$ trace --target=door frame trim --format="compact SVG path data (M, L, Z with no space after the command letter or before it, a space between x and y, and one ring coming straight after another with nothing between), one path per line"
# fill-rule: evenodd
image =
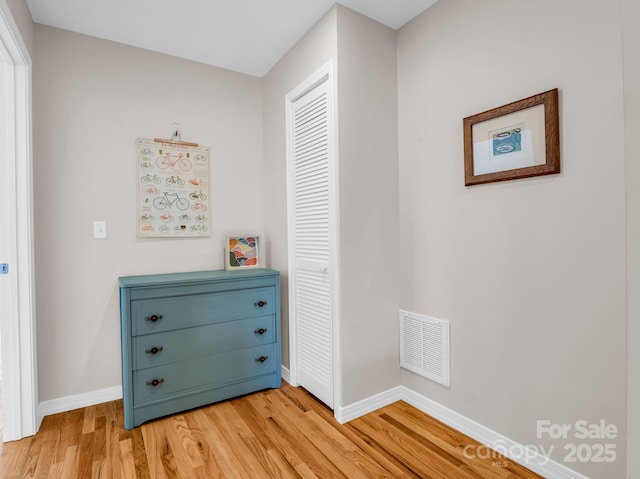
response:
M340 236L339 205L338 117L337 96L337 78L334 60L330 60L285 96L286 124L287 201L288 253L289 294L289 372L290 384L298 387L296 325L293 313L295 309L295 288L296 284L294 247L295 241L293 200L294 196L293 183L294 174L292 129L293 125L293 105L297 100L322 83L328 82L330 112L329 117L330 144L329 179L330 240L330 262L332 286L333 394L333 403L334 415L342 409L342 389L340 331L340 255L339 240Z
M7 87L0 92L0 98L9 108L7 131L7 143L3 152L7 158L5 182L1 186L4 191L2 202L7 206L0 214L2 221L10 227L2 239L6 247L7 258L2 260L9 263L9 274L2 279L3 296L9 299L0 304L0 333L4 339L2 349L3 381L2 407L4 418L3 441L17 440L35 434L42 419L37 412L36 336L35 305L32 164L32 86L31 82L32 62L27 48L5 0L0 0L0 40L4 63L7 70Z

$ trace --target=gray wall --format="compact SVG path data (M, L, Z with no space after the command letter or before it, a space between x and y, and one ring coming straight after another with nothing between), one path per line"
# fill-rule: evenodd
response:
M262 111L260 79L67 31L36 25L36 51L34 63L34 152L35 230L39 390L41 402L119 385L121 381L117 277L126 275L223 268L223 243L226 235L263 231ZM135 138L170 137L174 121L182 123L182 139L210 147L210 212L212 232L211 238L143 239L136 238L136 175ZM107 221L108 240L93 240L93 220Z
M395 31L339 5L329 11L308 34L283 57L264 79L265 226L270 240L269 255L273 268L287 270L286 160L284 96L330 60L337 61L339 215L341 262L340 340L342 385L340 405L348 405L397 385L399 379L397 325L398 292L397 263L388 253L397 239L398 225L397 114L395 52ZM283 297L283 344L288 345L288 299ZM284 346L283 364L289 366L288 348Z
M398 239L398 187L396 37L395 31L339 5L337 19L338 31L338 71L339 179L341 279L340 336L342 380L342 405L349 405L396 386L399 380L398 305L400 285L398 280L399 266L394 250Z
M640 161L640 144L638 140L640 136L640 28L640 2L633 0L623 0L623 12L624 91L625 115L626 182L627 232L627 355L627 413L628 435L627 450L629 451L627 477L632 478L640 477L640 457L637 453L640 449L640 265Z
M612 464L566 464L592 477L624 477L625 463L626 326L625 319L625 165L620 2L542 0L537 2L446 0L438 3L398 32L400 205L400 250L417 252L401 258L402 307L451 321L451 388L445 388L403 371L402 384L469 418L523 444L554 446L553 460L563 461L567 441L537 437L536 420L573 424L578 420L613 423L620 430L615 442L618 460ZM560 89L562 174L474 187L464 187L462 118L556 87Z
M287 94L324 65L337 57L336 19L337 9L333 7L287 52L262 80L263 90L263 121L264 129L263 144L264 166L264 214L265 232L268 239L268 258L272 267L282 272L282 362L288 369L289 363L288 293L287 295L288 267L287 197L286 142L285 115L285 98Z
M33 27L25 0L7 0L34 60L35 197L39 383L41 401L120 385L116 278L120 275L222 267L222 238L247 227L266 233L270 266L282 271L286 291L287 263L284 95L332 58L339 63L342 176L353 189L343 190L343 248L353 247L354 230L380 236L368 251L384 258L378 271L344 266L346 289L355 300L343 304L344 406L399 383L524 444L556 445L554 459L562 461L563 444L536 438L535 423L539 418L561 423L605 420L618 426L617 460L613 465L577 464L575 468L592 477L624 477L626 422L629 451L639 449L639 251L637 138L640 133L638 6L634 0L601 4L595 1L533 2L443 0L395 34L339 6L332 8L262 80L44 26ZM560 87L563 173L559 175L470 188L463 187L461 118L552 87ZM173 121L182 122L184 137L211 147L212 213L217 228L211 239L140 240L135 237L135 184L134 138L168 135ZM452 321L452 387L444 388L397 368L397 305ZM392 37L397 37L398 129L393 128L393 119ZM356 306L369 293L384 301L384 313L359 315ZM108 221L109 239L93 241L91 225L96 218ZM383 247L395 240L403 251L418 251L416 255L387 258ZM239 199L248 216L239 217L224 209L230 198ZM389 128L381 146L376 135L366 136L365 121L375 130ZM639 475L638 455L628 454L628 474ZM238 163L249 165L241 182L231 179ZM283 363L288 366L285 307ZM390 145L398 134L397 166ZM255 207L255 199L264 199L264 210ZM371 105L370 96L381 95L379 104ZM377 48L366 49L368 38ZM377 367L385 372L372 378Z

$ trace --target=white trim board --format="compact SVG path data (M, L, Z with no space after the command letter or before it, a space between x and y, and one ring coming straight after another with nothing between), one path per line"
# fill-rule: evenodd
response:
M41 418L50 415L69 411L80 408L120 399L123 397L121 385L108 388L79 394L41 402L38 408L38 412ZM283 380L290 384L290 374L288 368L283 365L281 367Z
M547 478L560 479L588 479L587 477L561 464L546 457L541 454L463 416L403 386L399 386L345 407L335 409L334 414L337 420L342 424L357 418L400 400L404 401L423 412L492 449L496 449L496 445L500 445L500 452L510 459ZM518 452L519 454L507 454L510 452Z
M281 376L283 380L290 384L291 384L291 377L289 369L283 365L281 365Z
M82 408L115 400L122 399L122 386L115 386L109 388L88 392L41 402L38 409L39 413L41 417Z
M32 204L31 59L6 1L0 0L0 61L6 82L0 90L0 104L6 105L6 122L3 127L0 156L2 160L0 180L0 261L9 263L9 273L1 277L0 288L3 300L0 304L0 328L3 341L2 357L4 385L2 399L4 421L3 441L17 440L35 434L42 418L37 416L37 393L35 311L34 255Z

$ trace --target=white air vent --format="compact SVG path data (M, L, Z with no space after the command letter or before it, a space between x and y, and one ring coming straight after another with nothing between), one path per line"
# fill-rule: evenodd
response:
M401 310L399 314L400 324L400 366L446 386L450 386L450 359L449 322L432 318Z

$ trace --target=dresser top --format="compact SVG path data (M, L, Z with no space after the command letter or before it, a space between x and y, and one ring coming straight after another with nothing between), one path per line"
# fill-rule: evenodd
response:
M126 287L149 286L180 282L201 282L221 280L247 279L251 278L272 276L279 275L278 271L267 269L255 268L257 269L234 270L230 271L226 270L217 270L175 273L146 275L130 276L119 277L119 283L120 287Z

